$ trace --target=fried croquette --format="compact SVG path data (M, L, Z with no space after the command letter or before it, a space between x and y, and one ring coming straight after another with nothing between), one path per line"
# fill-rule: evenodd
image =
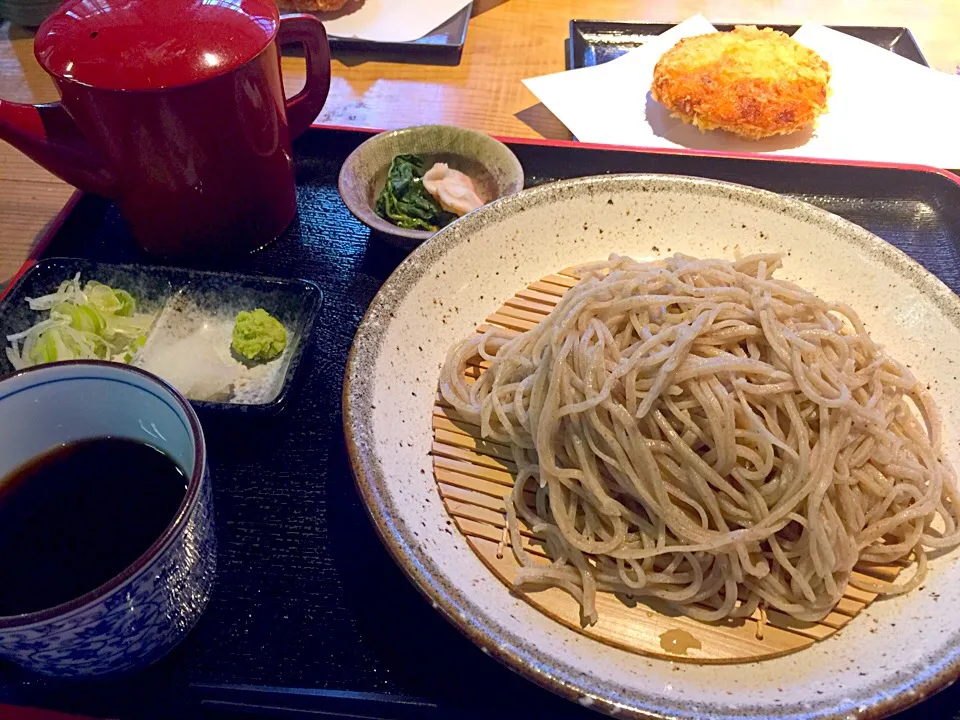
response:
M811 125L826 109L830 71L829 64L813 51L801 45L782 32L750 26L738 26L733 31L713 33L682 39L661 57L655 68L651 90L652 97L684 121L704 130L723 129L747 138L756 139L795 132Z

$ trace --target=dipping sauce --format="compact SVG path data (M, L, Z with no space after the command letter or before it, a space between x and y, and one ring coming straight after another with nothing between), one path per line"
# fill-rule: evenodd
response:
M113 438L96 438L59 447L32 459L0 481L0 616L9 616L42 610L79 597L105 583L128 567L156 541L173 519L186 492L187 476L168 455L141 441Z

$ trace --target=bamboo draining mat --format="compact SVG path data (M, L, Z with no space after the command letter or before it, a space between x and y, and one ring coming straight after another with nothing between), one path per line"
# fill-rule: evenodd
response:
M759 611L753 617L708 624L679 615L658 600L646 598L629 604L610 593L597 593L599 620L594 626L581 627L579 604L563 591L555 588L520 594L526 601L550 617L587 636L625 650L673 660L707 663L736 663L767 659L803 649L836 633L877 597L873 594L850 587L834 610L819 623L799 621L779 612L767 611L766 623L761 623ZM479 427L465 420L438 395L433 412L434 443L432 449L435 479L447 511L478 557L511 589L518 564L507 540L504 499L513 486L516 470L509 447L481 439ZM535 326L578 279L569 269L542 279L516 294L478 328L478 333L495 326L519 333ZM857 569L862 574L886 580L896 579L900 566L871 566ZM523 544L530 553L547 564L543 548L529 528L522 527ZM474 380L487 364L478 360L465 371L468 381Z

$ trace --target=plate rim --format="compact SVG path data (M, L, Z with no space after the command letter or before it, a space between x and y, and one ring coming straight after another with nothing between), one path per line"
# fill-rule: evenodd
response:
M382 543L413 585L438 612L482 650L538 686L587 707L621 717L648 720L670 717L668 708L656 707L654 697L632 695L624 702L576 680L580 672L553 657L548 664L537 660L512 634L487 615L459 602L444 588L448 581L412 537L404 537L379 488L389 482L372 453L363 446L373 430L354 403L364 398L363 389L373 385L373 374L357 371L367 354L376 359L383 337L393 309L407 296L410 287L429 272L431 256L441 257L502 211L508 216L522 212L542 195L550 196L564 190L622 190L631 184L666 183L715 195L725 193L732 200L775 203L783 213L802 221L828 223L849 238L876 251L885 265L895 264L910 271L898 273L960 326L960 298L942 280L898 248L855 223L803 201L748 185L692 176L651 173L626 173L573 178L536 186L498 200L452 223L411 253L387 278L369 305L359 325L347 359L342 396L342 422L351 472L366 510ZM886 696L855 714L856 720L879 720L918 704L954 683L960 674L960 643L951 659L934 674ZM804 715L819 720L846 720L851 714L826 710ZM723 718L746 717L727 712ZM404 287L407 274L411 282Z

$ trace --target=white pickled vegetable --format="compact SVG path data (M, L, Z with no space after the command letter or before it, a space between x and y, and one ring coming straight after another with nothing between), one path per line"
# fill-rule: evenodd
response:
M229 347L229 337L219 326L206 324L193 333L170 343L154 348L137 361L138 366L162 377L188 398L198 400L222 400L230 397L234 385L238 380L242 365L231 359Z
M445 163L437 163L425 173L422 180L424 188L438 201L444 210L462 216L482 206L484 202L476 193L471 179L462 172L452 169Z

